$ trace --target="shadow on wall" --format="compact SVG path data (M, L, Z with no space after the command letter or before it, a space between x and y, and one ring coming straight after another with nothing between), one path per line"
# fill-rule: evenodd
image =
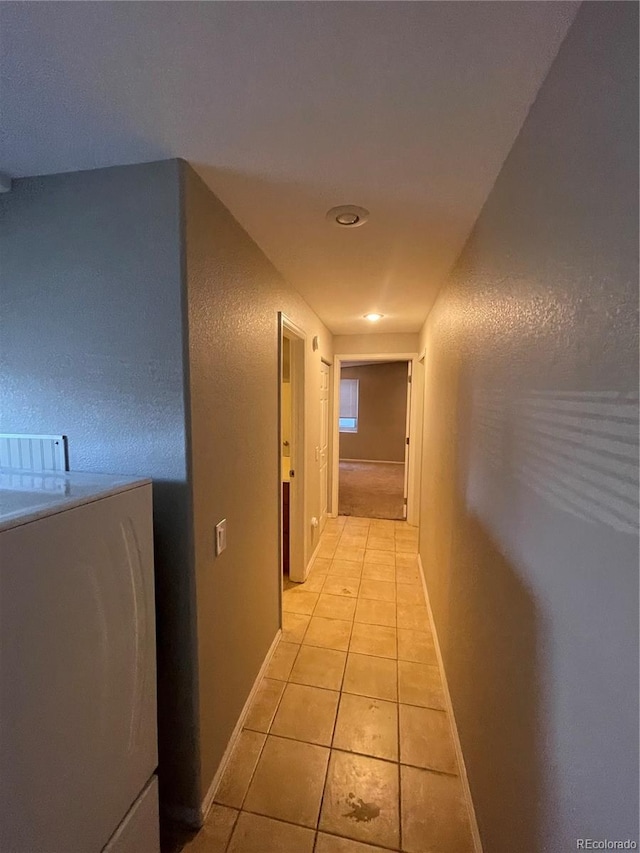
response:
M559 848L577 836L627 830L637 790L637 737L637 608L637 567L631 575L638 514L637 452L638 396L622 391L532 389L505 381L503 388L485 388L475 367L460 352L431 359L430 384L439 391L437 413L430 418L425 446L426 503L423 557L424 567L484 849L496 853L511 853L516 842L529 853ZM610 780L608 794L601 789L604 778Z
M447 617L456 658L448 670L449 687L456 704L456 722L463 735L463 751L467 765L474 768L471 789L482 838L487 851L526 850L530 853L543 849L539 829L539 805L544 790L541 762L544 746L540 709L541 662L538 652L540 617L533 597L521 580L517 570L501 552L497 543L476 516L459 513L456 535L452 544L452 567ZM495 827L500 827L499 838L494 835Z
M540 849L538 806L542 793L543 734L540 723L540 658L539 653L540 615L533 595L524 583L517 567L508 559L487 527L467 504L468 450L463 444L469 437L470 400L457 359L444 359L437 384L451 393L439 396L440 417L431 421L424 468L432 472L428 502L424 568L480 831L486 851L514 851L516 840L529 853Z
M421 547L469 777L486 853L561 851L576 849L577 838L638 841L638 766L638 194L638 6L626 3L585 3L580 8L450 278L429 317L424 336L427 346Z
M193 771L199 767L197 714L197 667L194 577L186 557L193 549L188 515L191 499L188 483L153 479L153 494L158 686L158 724L160 801L188 811L201 801L198 773Z

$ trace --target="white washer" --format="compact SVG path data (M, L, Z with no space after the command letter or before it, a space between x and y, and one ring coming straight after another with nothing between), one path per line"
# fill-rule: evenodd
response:
M151 490L151 482L101 475L68 473L64 475L0 473L0 853L159 853L157 754L155 627Z

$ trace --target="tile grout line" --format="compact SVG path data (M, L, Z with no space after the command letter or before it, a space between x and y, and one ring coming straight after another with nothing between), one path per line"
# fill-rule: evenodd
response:
M351 643L351 639L355 622L355 611L357 606L356 602L351 619L351 625L349 637L349 643L342 672L340 683L338 703L332 729L331 740L329 750L329 754L318 814L316 833L316 839L319 831L320 823L328 782L329 771L332 759L333 745L338 718L340 711L342 700L344 681L349 654L349 650Z
M316 834L314 844L314 851L317 845L320 824L328 781L329 770L331 765L332 754L336 728L342 700L342 689L344 682L344 677L349 653L347 648L340 684L340 688L338 692L338 702L334 719L329 747L329 753L318 811L316 823ZM350 631L348 649L350 645L355 615L355 607L354 609Z
M398 790L398 833L399 849L402 849L401 838L401 815L400 792L400 750L399 727L399 695L398 672L397 643L397 599L394 603L396 608L396 624L395 628L396 642L396 650L395 665L396 675L396 717L397 761L393 762L389 761L378 756L369 756L364 754L365 757L386 761L395 764L397 768ZM340 704L336 718L332 740L332 751L335 738L335 730L344 692L344 673L340 693ZM345 751L346 753L352 755L362 755L356 751ZM355 624L355 611L352 626L352 631ZM370 655L365 656L380 659L378 656ZM358 600L362 600L360 594L358 594ZM394 556L394 570L395 568L395 554ZM367 539L367 546L369 543L368 541L370 533ZM367 548L365 545L365 556ZM345 665L345 674L346 672L346 663Z
M284 824L288 826L310 830L312 832L316 833L316 830L312 827L305 824L298 823L279 817L274 817L265 813L248 809L243 809L241 813L252 815L264 818L271 821Z
M244 807L252 783L255 777L256 772L269 737L280 737L277 735L271 735L270 732L274 720L283 697L286 690L286 685L290 683L296 683L290 681L290 676L302 648L302 642L298 646L298 650L292 664L285 682L285 686L279 699L277 705L276 710L270 723L269 724L268 730L265 734L265 739L259 752L258 757L250 777L250 779L243 797L234 828L228 842L227 847L231 842L239 816L243 811L252 814L257 814L272 820L279 820L269 815L265 815L258 812L252 812ZM289 823L293 826L304 826L303 824L297 824L287 821L281 821L282 823ZM292 738L282 738L289 740L296 740ZM315 838L314 840L314 849L315 847ZM316 831L316 838L317 836L317 829ZM303 742L302 740L297 742ZM309 745L315 745L314 743ZM311 615L313 614L313 609ZM317 601L314 609L317 604ZM328 768L328 761L327 766Z
M351 644L355 622L355 618L359 597L360 585L358 588L358 595L351 620L351 628L349 646L345 660L345 664L342 675L340 687L340 696L332 733L331 744L331 751L323 793L319 818L319 822L321 816L328 779L329 764L331 763L331 754L334 750L334 742L338 719L342 705L342 698L345 693L344 688L344 684L349 657ZM364 551L366 555L366 545L368 541L369 531L367 528L367 539L365 543ZM364 566L364 556L363 554L362 568L361 573Z
M369 842L364 842L349 836L343 836L333 830L324 830L315 829L305 824L299 824L279 817L277 818L263 813L250 810L243 810L243 813L265 818L274 822L297 828L303 828L315 833L316 839L321 832L334 838L341 840L345 840L361 844L369 845ZM399 853L398 847L389 847L380 841L376 841L372 846L381 848L390 853Z
M305 686L329 692L334 692L345 693L349 695L361 696L365 698L378 699L381 701L392 702L397 701L388 698L353 692L340 689L339 691L333 688L293 681L271 678L270 680L280 681L286 684L290 683L300 686ZM446 709L420 704L408 700L398 703L412 707L421 708L442 713L447 713ZM413 661L408 661L403 658L401 659L364 654L356 652L355 654L364 657L369 657L374 659L387 661L400 660L407 663L416 663ZM244 725L242 730L246 729L258 733L264 733L257 729L252 729ZM341 651L343 650L326 649L330 651ZM428 664L418 664L424 666L432 666ZM315 648L323 648L321 647L312 647Z
M249 782L243 796L240 807L239 812L245 811L244 806L252 783L269 737L269 731L270 729L285 692L286 685L277 703L276 711L269 725L268 730L265 734L265 738L258 754L258 756L250 777ZM299 645L297 652L291 667L290 673L301 649L301 645Z
M400 736L400 707L399 684L399 659L400 661L398 646L398 614L397 583L398 585L395 545L395 527L394 530L394 548L393 552L394 556L394 575L393 582L394 586L395 598L393 602L395 606L395 626L389 626L394 628L396 643L396 652L395 657L389 658L387 656L366 654L365 656L374 659L382 660L391 659L396 661L396 699L397 721L396 732L398 747L398 756L397 761L393 762L378 756L372 756L355 751L339 750L335 750L337 752L343 752L349 755L358 755L397 764L398 773L398 827L399 849L402 850L402 814L401 791L401 775ZM349 620L350 624L349 639L345 659L345 664L342 674L340 688L338 692L339 698L333 725L329 754L325 776L322 795L316 825L313 849L315 850L317 845L320 831L319 826L327 786L328 774L332 751L334 751L334 746L335 734L342 701L343 695L347 695L344 690L344 684L346 672L346 667L351 649L354 628L356 623L355 616L355 607L354 612ZM335 554L340 545L340 541L346 531L344 526L338 541L338 544L334 550L333 555L329 560L329 566L317 600L310 615L309 622L306 627L297 653L287 679L287 683L295 683L290 681L290 676L303 644L313 617L318 605L320 595L324 589L327 579L332 573L331 569L336 558ZM360 591L362 585L364 565L362 565L360 576L358 580L357 596L344 596L356 599L356 608L359 601L364 600L361 596ZM364 564L364 558L371 535L370 528L369 529L366 542L364 548L363 560L358 562ZM382 599L367 599L365 600L378 601ZM269 727L270 729L276 714L274 714L272 721ZM338 835L339 838L347 838L350 836L342 836ZM283 700L281 695L278 705ZM376 583L379 579L373 579ZM443 771L431 771L438 773ZM326 648L321 646L317 648ZM442 775L451 775L445 773ZM329 689L327 688L318 688L321 689ZM383 581L388 579L382 579Z
M384 850L390 853L399 853L399 848L395 847L389 847L384 843L377 841L374 845L369 845L369 842L363 842L348 836L342 836L333 831L327 831L323 830L323 833L337 839L351 841L358 844L363 844Z
M290 667L284 688L278 700L272 717L265 734L265 738L259 752L245 792L243 797L227 842L224 849L227 850L233 838L240 816L243 811L248 812L244 807L248 794L252 784L270 734L272 726L277 714L286 690L286 685L290 683L296 683L290 681L291 674L302 648L302 645L317 606L320 596L318 594L318 598L313 606L307 626L302 637L302 641L298 645L298 649ZM331 746L329 748L329 755L327 761L327 769L325 772L325 777L323 787L323 792L320 803L314 836L313 850L315 850L318 838L318 829L327 780L329 764L331 757ZM345 667L343 670L336 714L334 720L331 738L331 745L333 744L337 722L339 707L342 694L342 686L344 682L344 675L346 668L346 658L345 660ZM351 619L351 628L349 638L349 644L350 646L351 634L355 620ZM267 815L264 816L268 818L275 819ZM331 560L335 559L335 555Z
M399 658L398 656L396 667L397 695L397 727L398 749L398 835L399 849L403 850L402 825L402 778L401 765L402 753L401 736L400 713L400 671ZM396 597L396 642L398 645L398 602Z
M238 810L234 820L232 828L225 846L225 853L228 851L240 817L242 811Z
M330 744L320 743L289 735L271 732L267 733L250 730L258 734L265 734L265 740L267 736L297 743L304 743L312 746L316 746L345 754L368 758L394 765L398 764L418 770L424 770L441 776L458 778L460 774L439 769L434 767L391 758L354 749L349 749L333 746L339 708L338 702ZM400 703L377 697L365 696L361 694L340 693L340 697L345 696L358 696L359 698L372 699L379 702L384 702L398 706L398 713L400 705L404 705L408 703ZM225 804L217 802L213 804L236 810L236 806L225 806ZM425 709L441 713L446 715L446 711L442 711L438 709ZM397 729L399 737L399 713ZM422 707L420 706L408 706L412 707ZM239 810L247 810L243 808Z

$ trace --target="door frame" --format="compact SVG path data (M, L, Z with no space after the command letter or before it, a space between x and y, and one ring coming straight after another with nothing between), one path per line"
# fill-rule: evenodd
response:
M416 438L419 434L418 406L415 405L415 390L414 386L418 357L418 353L371 353L343 354L333 355L333 396L334 404L332 418L333 449L332 458L332 484L331 517L338 517L339 467L339 406L342 363L346 361L354 363L363 362L410 362L412 379L409 385L408 401L409 405L409 429L408 434L409 442L408 463L407 467L408 479L407 506L407 521L410 525L417 526L419 517L419 481L417 464L419 455L416 451Z
M282 395L283 337L290 341L290 354L292 430L290 465L296 476L290 481L290 516L289 533L290 545L289 576L292 581L302 582L305 578L305 463L306 458L305 409L306 333L294 323L282 312L278 312L278 485L279 503L278 507L279 529L279 571L282 584L283 542L282 530L283 526L282 510L283 484L282 472L283 467L282 440Z
M406 404L405 427L405 435L408 439L411 434L411 417L414 404L413 387L414 380L413 373L413 361L408 359L407 366L407 385ZM409 460L415 454L408 441L405 445L404 473L403 496L406 500L404 508L404 520L408 519L409 474Z
M333 457L333 431L332 427L333 409L333 385L334 371L333 362L321 357L320 362L320 371L323 365L328 368L328 383L327 392L328 396L327 415L327 440L326 485L327 499L326 514L323 520L322 515L322 500L320 503L319 518L320 530L320 534L322 534L327 518L332 517L332 485L333 479L332 475ZM322 436L322 424L321 426L320 439ZM322 482L320 482L320 488L322 491ZM321 453L321 444L319 448Z

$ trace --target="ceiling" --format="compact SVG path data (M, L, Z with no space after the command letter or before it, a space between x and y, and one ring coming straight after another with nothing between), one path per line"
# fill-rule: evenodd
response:
M471 229L578 7L574 2L286 2L0 3L0 41L0 170L16 177L176 157L187 158L288 280L337 334L418 331ZM340 204L358 204L370 210L369 222L355 229L340 228L324 219L327 209ZM376 309L385 318L372 328L361 316Z

